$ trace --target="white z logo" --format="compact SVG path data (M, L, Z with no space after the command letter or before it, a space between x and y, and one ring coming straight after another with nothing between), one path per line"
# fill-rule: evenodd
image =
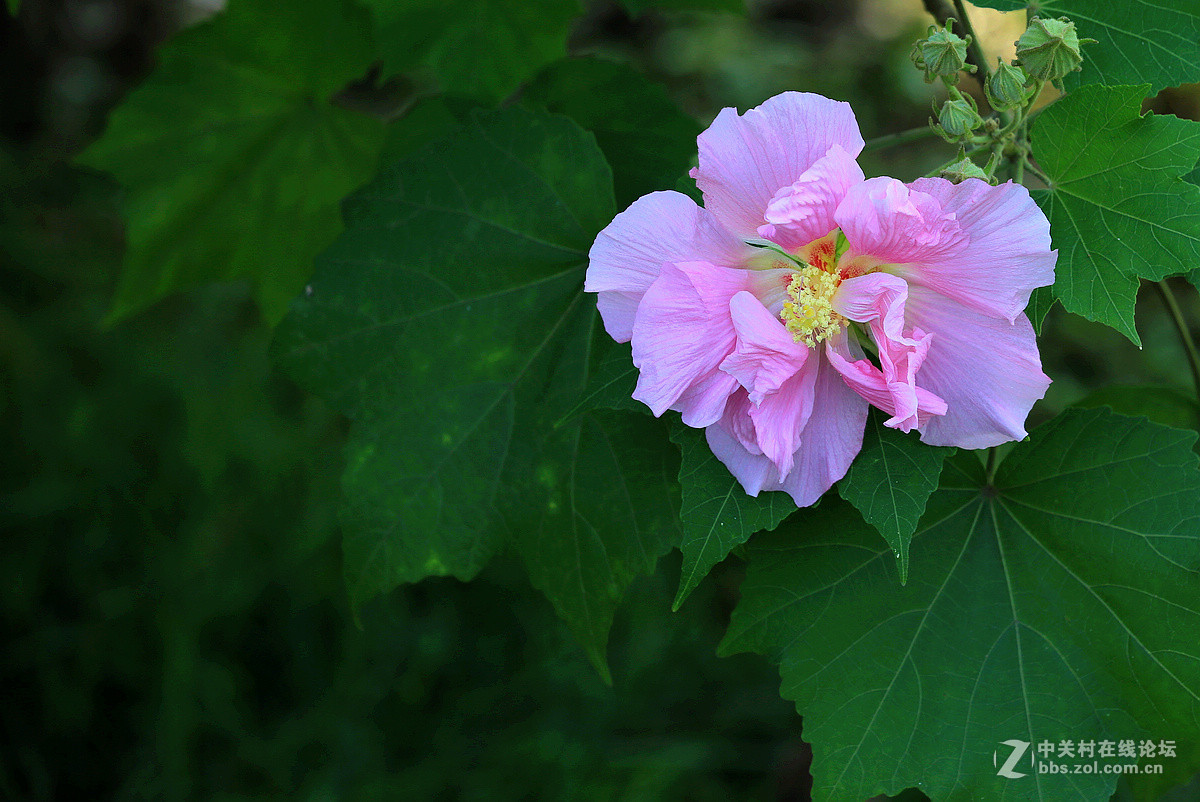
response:
M1003 765L998 769L997 774L1006 778L1016 779L1027 775L1024 773L1013 771L1014 767L1023 756L1030 745L1030 742L1012 739L1002 742L1003 745L1012 747L1013 751ZM997 761L997 755L994 750L993 757L993 764L995 765Z

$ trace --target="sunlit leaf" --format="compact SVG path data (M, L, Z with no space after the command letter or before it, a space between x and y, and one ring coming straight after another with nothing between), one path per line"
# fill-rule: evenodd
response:
M1053 293L1069 311L1116 328L1135 343L1140 343L1134 324L1134 303L1140 277L1154 280L1193 270L1200 261L1200 188L1181 179L1200 160L1200 124L1172 116L1140 115L1140 105L1146 87L1104 87L1086 86L1054 103L1038 116L1032 132L1037 162L1050 180L1049 188L1031 193L1050 219L1052 240L1059 253Z
M1200 76L1200 6L1192 0L1186 2L1166 3L1149 0L1041 0L1033 4L1023 0L980 0L975 4L1005 11L1021 10L1033 5L1036 14L1044 18L1066 16L1075 22L1079 36L1099 40L1094 44L1085 44L1081 50L1084 58L1081 71L1068 74L1064 80L1069 91L1083 84L1151 84L1150 94L1163 88L1197 80Z

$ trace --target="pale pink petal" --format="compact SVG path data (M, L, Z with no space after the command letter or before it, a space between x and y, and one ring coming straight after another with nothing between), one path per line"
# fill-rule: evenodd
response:
M738 267L756 251L722 228L711 215L682 193L666 191L643 196L615 218L597 237L591 249L584 290L599 293L598 304L607 331L619 342L629 341L632 333L630 313L635 312L641 295L658 276L664 263L701 260L727 267ZM625 293L619 297L611 293Z
M758 234L789 250L794 250L828 234L837 226L833 214L851 187L864 181L864 175L854 158L836 143L794 183L779 190L768 204L764 216L768 224L758 227Z
M737 381L727 374L718 369L709 372L682 393L679 399L669 407L680 412L682 421L693 428L705 428L721 418L730 395L740 389Z
M706 435L714 454L727 466L749 495L756 496L763 490L781 490L789 493L798 507L814 504L837 481L844 476L861 447L868 406L866 402L847 387L834 370L822 360L814 359L812 366L816 368L811 414L801 433L799 447L793 452L793 466L786 479L781 482L778 468L772 460L760 452L756 443L748 444L743 422L751 407L742 390L732 397L726 415L720 423L707 428Z
M909 186L936 199L945 213L953 213L958 224L970 240L970 247L950 258L935 258L901 268L910 281L923 284L978 311L1014 320L1024 311L1033 288L1053 284L1057 251L1052 251L1048 220L1023 186L1010 182L994 187L979 179L969 179L957 184L938 178L921 178Z
M751 496L758 496L763 489L777 489L777 471L771 460L760 453L756 454L750 451L722 423L706 427L706 439L715 456L725 465L742 486L746 493Z
M864 400L892 416L884 424L907 432L924 425L932 416L945 414L949 407L941 398L923 388L911 383L889 382L882 371L865 358L853 359L839 353L831 347L826 348L826 357L834 370L840 374L845 384Z
M852 254L863 254L876 257L888 263L924 262L933 259L947 259L963 251L968 241L953 213L945 211L933 196L910 188L894 178L874 177L851 187L835 212L836 221L846 236Z
M752 420L749 413L753 405L749 400L747 392L740 387L729 398L719 424L728 432L752 455L761 456L762 451L757 442L757 437Z
M785 92L740 115L732 108L723 109L709 128L699 136L699 166L691 172L704 196L704 205L729 230L746 239L756 238L768 205L779 190L794 183L835 145L840 145L852 158L858 155L864 144L850 105L810 93Z
M758 405L766 396L774 392L803 366L809 354L809 348L795 342L780 320L769 312L751 292L739 292L730 301L730 312L737 337L735 349L720 365L720 369L735 377L748 392L750 401Z
M597 306L607 333L617 342L626 342L631 339L635 317L643 292L603 291L597 294Z
M800 447L795 454L794 468L779 488L789 493L797 505L802 507L813 504L836 482L842 478L861 449L869 405L844 383L838 373L824 360L817 360L819 368L815 389L813 411L802 434Z
M815 386L819 368L819 359L814 352L811 359L797 372L786 380L777 391L762 399L760 403L750 408L749 415L753 422L757 443L763 454L775 464L780 482L785 480L793 469L795 453L802 443L802 434L813 411Z
M748 271L717 266L706 262L682 262L666 265L642 298L632 329L632 356L641 374L633 398L647 404L656 416L671 408L680 409L688 425L705 426L719 419L724 407L722 400L737 388L737 380L717 368L734 347L736 336L729 310L731 296L746 289L749 278Z
M848 384L867 400L892 416L885 424L906 432L923 424L932 415L945 414L946 406L941 399L917 386L917 373L928 351L933 336L917 329L904 334L906 300L909 288L903 279L884 273L874 273L845 280L833 299L834 308L850 320L868 324L877 347L882 371L863 358L855 361L847 349L831 341L827 353L831 363L844 377Z
M906 310L909 322L935 334L919 373L920 385L946 401L947 414L932 418L921 427L922 440L930 444L978 449L1026 437L1024 423L1033 404L1043 396L1051 380L1043 373L1032 326L1023 314L1014 321L983 315L947 297L920 286L911 286Z

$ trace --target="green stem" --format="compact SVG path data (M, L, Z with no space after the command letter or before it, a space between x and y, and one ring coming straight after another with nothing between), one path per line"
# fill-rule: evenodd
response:
M884 135L867 140L864 147L864 152L887 148L937 136L937 132L927 125L905 131Z
M962 26L965 33L970 35L970 43L968 47L968 61L975 64L977 68L976 76L981 86L986 83L990 75L990 67L986 61L979 42L979 38L975 33L968 17L964 3L960 0L954 0L954 4L958 17L958 21Z
M986 476L985 481L987 485L993 485L998 462L998 455L997 448L993 446L988 449L985 471Z
M1046 184L1047 187L1051 187L1053 183L1050 178L1033 165L1027 158L1022 158L1023 167L1029 170L1033 175Z
M1165 305L1176 327L1188 359L1192 374L1198 400L1200 400L1200 356L1188 325L1176 300L1174 295L1166 281L1157 281L1156 285L1163 299Z

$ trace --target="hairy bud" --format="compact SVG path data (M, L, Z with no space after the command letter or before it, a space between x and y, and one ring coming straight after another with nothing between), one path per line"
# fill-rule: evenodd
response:
M1079 40L1074 24L1068 18L1048 19L1033 17L1028 27L1017 42L1016 61L1031 78L1046 81L1056 81L1070 72L1079 70L1082 62L1081 45L1095 40Z
M946 100L938 114L938 124L933 125L934 130L949 142L954 142L962 140L970 136L972 132L984 124L973 99L968 95L963 95L952 89L953 96Z
M946 79L951 83L956 83L960 71L964 69L973 72L975 66L966 64L967 50L971 37L962 38L953 33L948 27L944 28L930 26L927 37L916 42L910 56L916 66L924 70L926 82L931 83L938 77ZM947 20L948 25L955 20Z
M1033 90L1028 76L1020 66L1013 66L1000 61L984 87L985 94L993 109L1004 110L1023 106L1029 99Z

